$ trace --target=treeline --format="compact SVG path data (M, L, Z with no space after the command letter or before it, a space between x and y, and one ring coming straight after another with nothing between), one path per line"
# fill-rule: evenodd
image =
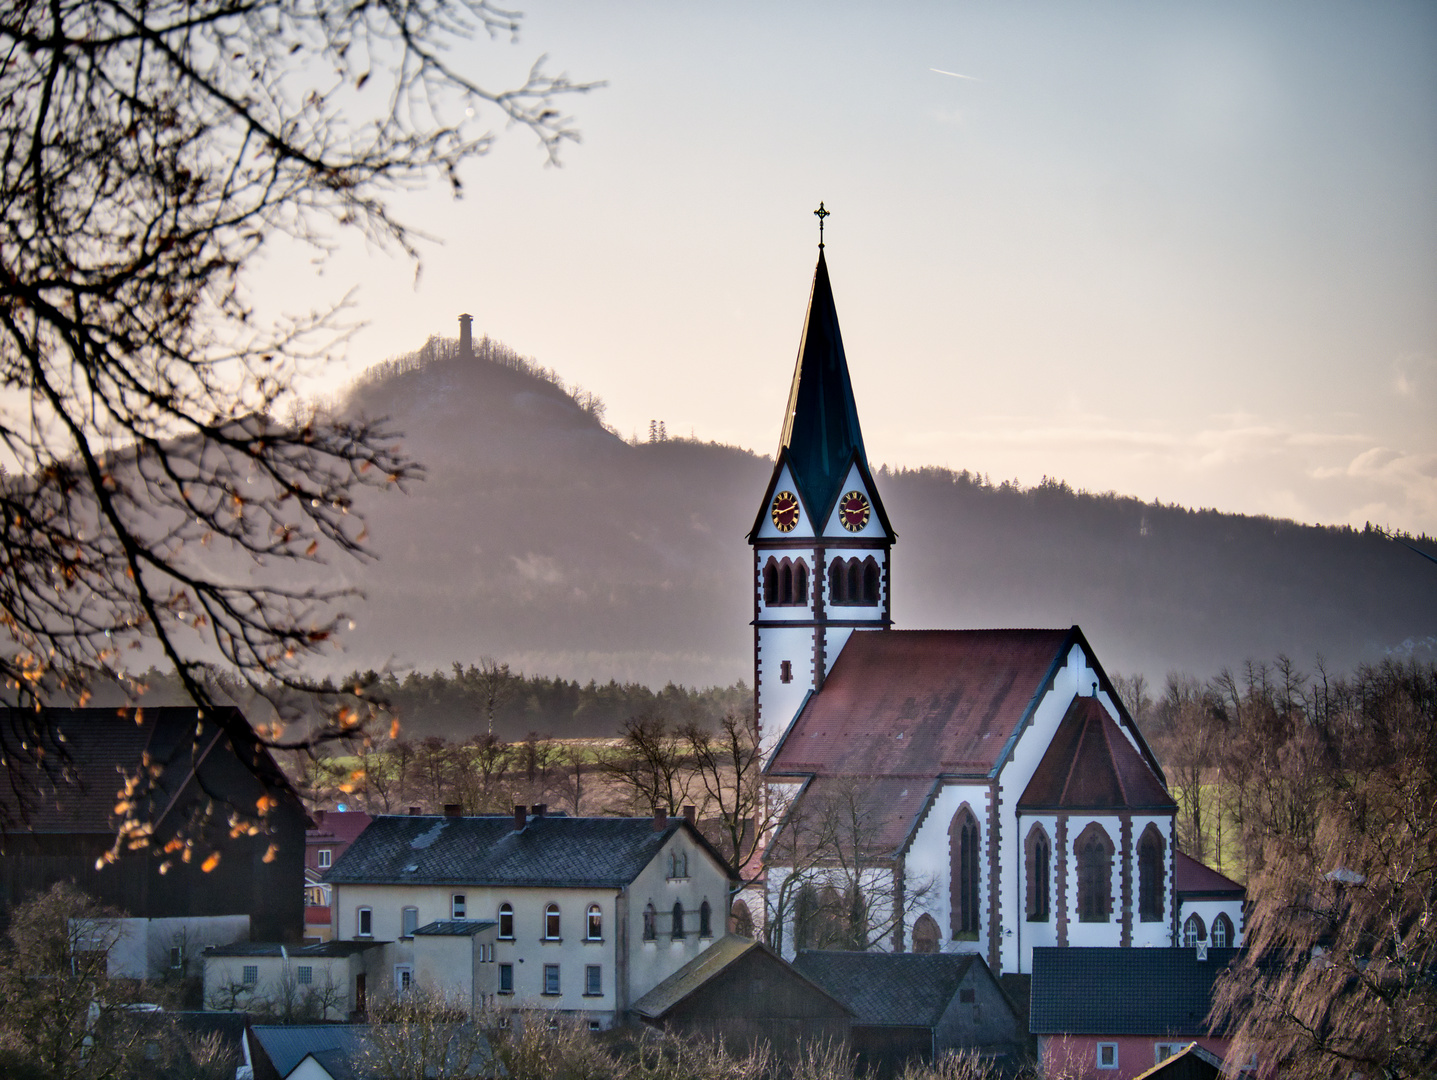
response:
M403 676L355 671L340 684L367 686L366 695L383 700L408 740L437 736L459 741L490 734L505 742L524 741L532 734L560 739L617 737L629 721L644 716L661 717L674 726L695 725L716 731L725 715L752 710L752 690L741 680L731 685L695 689L670 683L657 691L638 683L580 681L511 672L508 665L485 661L467 666L453 662L450 672L409 672Z

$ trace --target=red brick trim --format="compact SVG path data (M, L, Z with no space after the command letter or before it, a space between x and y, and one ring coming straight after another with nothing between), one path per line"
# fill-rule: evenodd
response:
M1000 849L998 841L1001 794L996 781L989 783L987 798L988 806L986 843L987 847L988 880L989 966L994 974L1001 974L1002 914L1001 910Z
M894 860L893 871L893 900L895 917L892 938L892 951L896 953L906 952L906 856L900 855Z
M1059 947L1067 947L1068 941L1069 909L1067 899L1068 865L1068 846L1067 838L1068 815L1060 813L1057 817L1055 833L1056 885L1055 911L1057 923L1057 942Z
M1132 815L1125 813L1120 815L1120 845L1121 849L1120 890L1122 909L1120 943L1121 947L1131 947L1134 913L1133 870Z

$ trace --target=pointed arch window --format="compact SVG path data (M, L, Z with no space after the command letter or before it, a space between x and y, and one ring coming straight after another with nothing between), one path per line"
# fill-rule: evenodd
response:
M808 569L804 560L798 559L794 566L793 595L793 604L806 604L808 600Z
M1149 824L1141 837L1138 848L1139 902L1139 919L1144 922L1158 922L1163 920L1165 875L1164 870L1164 841L1156 825Z
M1225 913L1220 913L1214 918L1211 928L1211 945L1216 948L1222 948L1234 946L1235 938L1231 921Z
M1194 913L1185 921L1183 931L1183 941L1184 947L1191 948L1206 940L1206 927L1200 916Z
M880 593L880 571L877 561L871 555L863 562L863 599L865 604L872 605L879 603Z
M1075 853L1078 871L1078 892L1079 922L1109 922L1112 914L1111 889L1113 845L1105 830L1096 823L1092 823L1082 832L1075 843Z
M699 926L698 933L700 938L707 938L712 937L712 909L706 898L701 904L699 910Z
M976 819L968 807L964 805L952 819L949 830L950 846L950 919L952 935L956 938L976 939L979 929L980 880L979 869L979 832Z
M783 605L791 604L793 600L793 564L789 558L785 558L779 563L778 574L778 604Z
M939 950L939 927L935 920L925 912L915 921L913 929L913 952L921 954L936 954Z
M738 936L751 938L753 934L753 919L747 904L741 900L735 900L730 912L730 928L732 933Z
M650 901L646 906L643 913L643 941L656 941L657 913L654 904Z
M763 595L765 604L777 604L778 590L778 564L776 558L770 556L763 569Z
M672 911L672 938L676 941L685 937L684 924L684 910L681 901L675 901Z
M765 604L773 606L800 605L807 604L809 593L809 570L805 561L801 558L796 560L786 557L780 560L772 555L765 564L763 572L763 592Z
M1025 845L1026 880L1027 886L1026 917L1029 922L1047 922L1050 918L1051 858L1051 843L1045 829L1039 824L1034 824L1030 830Z
M809 949L817 947L819 902L817 893L813 886L805 884L800 890L796 899L794 909L794 938L796 946L800 949Z
M829 566L829 595L828 600L831 605L844 605L848 603L847 580L844 560L834 557Z

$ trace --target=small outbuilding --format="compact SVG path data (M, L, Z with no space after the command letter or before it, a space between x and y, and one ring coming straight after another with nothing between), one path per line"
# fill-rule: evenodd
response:
M645 1023L688 1036L721 1040L731 1053L742 1054L763 1041L785 1057L816 1043L848 1044L853 1014L850 1008L759 941L728 935L649 991L631 1006L631 1014Z
M807 951L799 953L794 968L853 1010L852 1044L861 1065L894 1072L910 1059L932 1060L950 1050L973 1050L988 1056L1016 1056L1024 1039L1015 1008L981 957L975 954L934 954Z

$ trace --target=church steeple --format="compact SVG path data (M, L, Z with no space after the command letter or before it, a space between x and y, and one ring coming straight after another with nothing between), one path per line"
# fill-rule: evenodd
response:
M785 452L800 493L811 512L822 520L831 510L855 456L867 467L865 451L825 257L820 250L781 435L780 454Z

